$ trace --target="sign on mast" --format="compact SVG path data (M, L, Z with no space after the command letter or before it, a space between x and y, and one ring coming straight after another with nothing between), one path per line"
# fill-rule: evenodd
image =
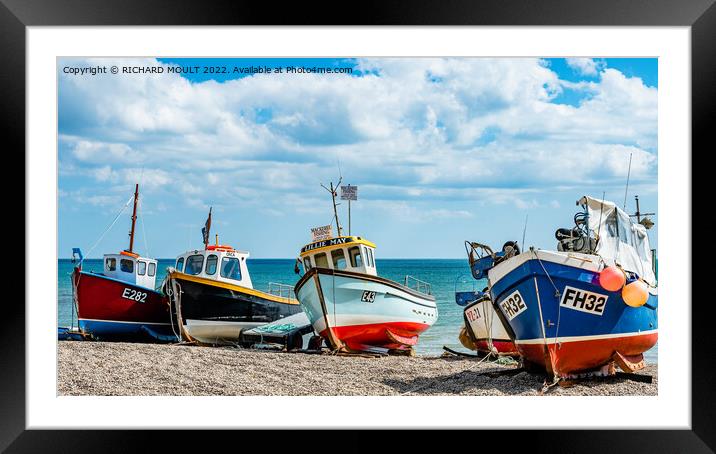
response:
M357 191L358 193L358 186L351 186L350 184L345 186L341 186L341 200L348 200L348 207L349 229L349 237L351 234L351 201L358 201Z

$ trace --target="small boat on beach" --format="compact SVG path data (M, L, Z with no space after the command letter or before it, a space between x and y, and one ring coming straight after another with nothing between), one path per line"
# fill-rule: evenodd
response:
M178 256L174 267L170 267L162 287L171 302L178 330L183 339L208 344L240 344L242 332L301 312L300 305L293 295L293 286L270 282L268 292L254 290L247 264L248 252L237 250L228 245L219 245L218 236L214 245L208 244L211 219L211 210L203 230L204 248L191 250Z
M459 339L466 348L485 354L517 356L517 350L507 331L495 311L487 291L464 291L455 293L456 303L464 308L463 315L464 324L460 332Z
M83 256L79 248L74 248L73 257L77 264L72 272L73 298L76 310L80 332L92 338L100 340L149 341L173 342L177 340L172 330L168 303L163 294L155 289L157 266L157 260L141 256L133 251L139 192L139 184L135 187L133 211L128 249L117 253L103 254L103 272L97 273L82 270Z
M295 285L295 294L317 333L324 338L331 349L341 351L377 351L404 350L411 352L421 334L436 322L438 315L436 303L429 284L407 275L403 284L379 276L375 260L375 244L359 236L343 236L336 209L335 188L330 184L338 236L333 236L330 225L314 229L313 241L301 248L298 260L303 268L304 274Z
M612 375L616 366L628 373L644 368L643 353L655 346L658 336L658 297L655 270L655 251L650 248L647 230L653 223L647 218L641 219L639 211L631 216L611 202L584 196L576 203L583 208L574 218L574 228L556 230L558 245L556 252L532 248L522 253L514 242L495 254L489 247L476 243L469 243L468 256L473 276L488 276L490 298L494 308L526 364L532 364L543 368L556 379L588 375Z

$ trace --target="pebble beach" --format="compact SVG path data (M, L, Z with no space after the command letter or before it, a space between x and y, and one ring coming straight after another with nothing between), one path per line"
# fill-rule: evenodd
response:
M539 395L545 380L544 374L518 370L516 365L459 356L422 356L414 357L392 356L372 358L299 353L288 353L227 347L207 347L191 345L60 341L58 347L58 395L125 396L236 396L242 395L325 396L351 395L372 396L402 395L406 396L463 395L498 396L507 395ZM652 383L618 377L582 379L550 388L547 395L596 396L658 395L657 365L648 365L637 375L653 377Z

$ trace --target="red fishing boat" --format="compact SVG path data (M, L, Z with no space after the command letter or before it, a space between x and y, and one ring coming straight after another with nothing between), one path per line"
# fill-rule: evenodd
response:
M155 289L157 269L157 260L141 256L133 251L138 197L138 183L135 188L129 248L116 254L105 254L103 258L103 271L100 273L82 270L83 258L79 248L73 249L73 256L78 255L79 261L72 274L73 297L78 316L78 324L81 332L97 340L156 341L177 341L172 328L168 301L165 296Z

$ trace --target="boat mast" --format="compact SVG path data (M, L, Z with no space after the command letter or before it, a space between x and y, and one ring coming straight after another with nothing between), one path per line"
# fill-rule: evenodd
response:
M137 218L136 214L137 210L138 194L138 183L135 187L134 200L133 213L131 218L132 222L131 224L130 239L129 247L128 252L133 253L133 246L135 231L136 218Z
M640 212L640 208L639 199L638 195L635 195L636 208L636 212L629 216L636 217L638 223L644 225L645 228L650 229L653 224L651 220L647 216L655 215L657 213L644 213ZM643 220L642 218L643 215Z
M342 180L341 176L335 188L332 182L330 184L330 189L322 184L321 185L322 187L331 193L334 213L335 220L338 232L338 236L342 236L342 230L340 225L338 216L337 211L336 197L337 195L336 190L340 185Z

